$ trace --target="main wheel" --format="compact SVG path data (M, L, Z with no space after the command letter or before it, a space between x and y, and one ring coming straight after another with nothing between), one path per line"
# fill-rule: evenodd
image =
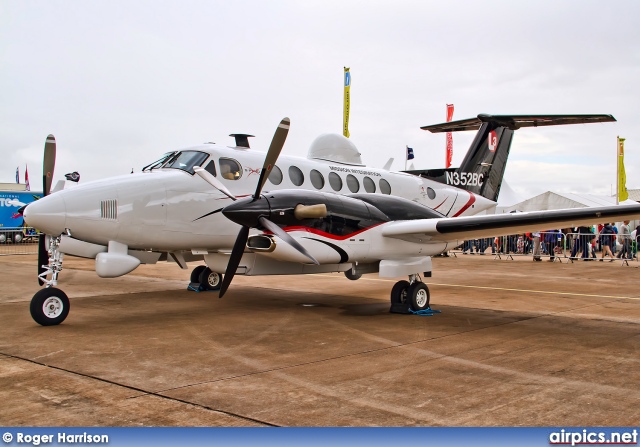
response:
M391 291L391 302L392 304L396 303L401 304L405 303L407 301L409 286L410 288L410 283L405 280L401 280L396 283L393 287Z
M207 266L200 274L199 281L204 290L219 290L221 286L223 275L216 272L211 271Z
M354 276L352 269L350 269L346 271L345 270L344 274L347 279L352 280L357 280L361 278L362 274L355 274Z
M427 285L421 282L414 282L409 288L407 294L407 298L409 301L412 309L415 311L425 310L425 309L429 308L430 298L430 294Z
M17 232L13 237L13 239L14 243L18 244L19 243L23 240L23 234L19 232Z
M200 276L202 272L206 269L206 266L202 265L198 265L200 266L195 267L191 273L190 280L191 283L199 283L200 281Z
M44 326L57 325L63 322L66 318L70 309L70 303L66 294L62 291L52 287L39 290L33 297L30 304L30 312L33 319L39 324Z

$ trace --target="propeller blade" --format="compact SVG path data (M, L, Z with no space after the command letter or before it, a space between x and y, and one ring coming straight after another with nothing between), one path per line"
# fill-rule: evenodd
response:
M47 138L45 144L43 162L43 191L44 197L50 193L54 170L55 165L56 151L56 144L55 137L50 134Z
M244 252L250 229L249 227L243 226L240 231L234 245L221 286L219 294L219 298L222 298L226 292L236 272Z
M52 134L48 134L45 144L43 159L43 196L50 195L55 165L56 153L56 143L55 138ZM38 247L38 276L47 270L42 265L49 265L49 256L45 240L46 236L45 234L41 234L39 238ZM41 287L44 283L40 277L38 277L38 281Z
M203 168L199 166L194 166L193 168L197 175L198 175L208 183L215 188L233 200L237 200L235 196L215 177L210 173Z
M49 257L45 239L47 235L43 234L40 234L38 244L38 275L47 270L42 266L49 264ZM41 287L44 283L42 279L38 276L38 282Z
M288 117L284 117L281 121L276 130L262 168L256 190L253 196L254 200L258 198L269 175L278 158L287 137L290 125L290 121Z
M314 264L319 265L319 263L302 245L286 232L277 225L264 217L260 217L259 220L262 225L267 229L273 233L285 242L297 250L302 254L312 261Z

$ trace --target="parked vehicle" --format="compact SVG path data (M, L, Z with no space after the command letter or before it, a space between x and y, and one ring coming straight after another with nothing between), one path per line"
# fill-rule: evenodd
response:
M42 192L26 191L0 191L0 243L20 243L27 237L31 237L35 235L35 230L26 228L22 214L19 212L22 207L42 197Z

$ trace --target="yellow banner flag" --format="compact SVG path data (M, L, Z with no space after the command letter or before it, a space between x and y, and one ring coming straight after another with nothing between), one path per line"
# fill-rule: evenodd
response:
M628 192L626 186L626 175L624 165L624 143L625 139L618 137L618 179L617 177L618 185L618 201L620 202L624 201L628 199Z
M348 138L350 135L348 127L349 123L350 101L350 90L351 78L349 70L351 70L348 67L344 67L344 97L343 120L343 135Z

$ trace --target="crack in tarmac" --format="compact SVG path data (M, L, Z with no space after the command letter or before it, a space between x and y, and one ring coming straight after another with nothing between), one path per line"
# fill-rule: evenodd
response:
M173 397L164 395L159 392L148 391L144 389L83 373L47 364L30 359L10 354L0 353L0 355L19 360L35 364L43 367L52 369L63 372L113 385L141 393L144 395L152 396L180 403L226 415L230 417L271 427L279 427L271 423L231 412L214 408L204 405Z

